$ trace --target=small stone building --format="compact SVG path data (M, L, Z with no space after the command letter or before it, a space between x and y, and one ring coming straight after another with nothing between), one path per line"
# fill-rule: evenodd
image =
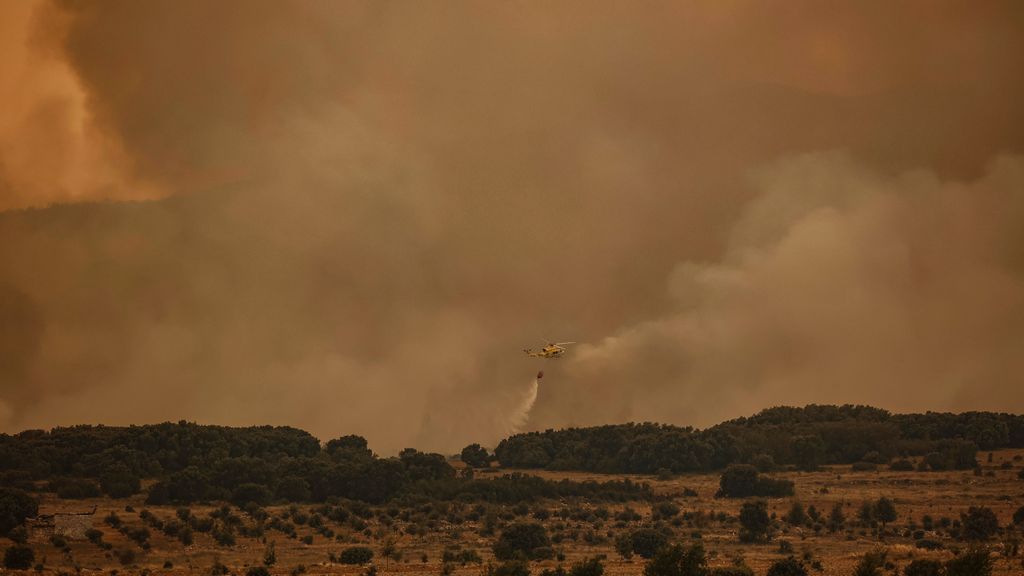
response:
M90 512L55 512L51 514L42 514L34 519L30 519L29 524L34 533L45 536L56 535L75 540L86 538L86 532L92 528L96 506Z

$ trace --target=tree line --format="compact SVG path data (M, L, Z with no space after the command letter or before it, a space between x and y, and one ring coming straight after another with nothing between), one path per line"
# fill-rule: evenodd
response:
M399 498L422 498L481 502L514 503L540 498L580 497L594 500L617 501L649 499L651 490L645 485L627 481L591 482L551 481L515 474L489 479L474 478L472 471L459 475L443 455L406 448L396 457L382 458L373 453L362 436L344 436L322 444L312 435L294 428L269 426L234 428L181 422L129 427L80 426L0 436L0 487L28 492L47 490L63 498L87 498L105 494L119 499L140 492L143 478L157 479L148 489L147 502L155 505L227 500L240 506L252 502L261 505L277 502L321 502L337 498L377 504Z
M812 470L825 464L886 463L897 457L923 456L931 469L973 469L977 451L1024 446L1024 416L989 412L898 414L867 406L810 405L805 407L779 407L767 409L753 416L731 420L706 429L650 423L635 423L521 433L502 440L495 449L495 456L502 466L531 469L576 470L610 473L674 473L718 470L737 463L750 463L765 471L780 465Z

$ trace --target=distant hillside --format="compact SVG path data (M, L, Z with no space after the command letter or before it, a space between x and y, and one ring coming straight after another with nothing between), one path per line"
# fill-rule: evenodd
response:
M822 464L846 464L861 461L886 462L900 456L926 456L932 468L972 468L977 450L1024 446L1024 416L989 412L898 414L867 406L810 405L802 408L790 407L769 408L751 417L731 420L704 430L651 423L612 425L517 434L502 441L494 451L502 466L619 473L692 472L718 469L734 463L758 463L764 466L789 465L810 469Z
M89 498L103 494L117 498L141 492L143 478L158 479L148 490L148 504L184 504L200 501L230 501L236 504L282 502L319 502L342 499L379 503L401 497L513 503L541 498L585 497L597 501L644 500L651 496L648 486L627 481L589 482L549 481L517 473L487 480L474 479L471 472L459 476L444 456L405 449L395 458L380 458L369 450L366 440L358 436L345 436L322 444L308 433L294 428L265 426L238 428L180 422L127 427L83 426L56 428L50 431L32 430L13 435L0 434L0 488L53 492L65 499Z

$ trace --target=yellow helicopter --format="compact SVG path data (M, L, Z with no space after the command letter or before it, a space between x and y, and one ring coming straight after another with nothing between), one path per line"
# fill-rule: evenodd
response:
M529 348L523 350L529 356L543 358L560 358L566 351L565 346L577 343L575 342L563 342L559 343L550 343L536 352Z

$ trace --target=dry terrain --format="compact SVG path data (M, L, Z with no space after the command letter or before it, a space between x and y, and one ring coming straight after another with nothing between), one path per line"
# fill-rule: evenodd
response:
M208 574L216 561L243 575L247 567L262 565L269 543L273 542L276 558L270 573L291 574L301 565L308 574L365 573L367 567L330 562L330 557L349 546L368 545L374 552L378 574L401 573L441 574L444 570L460 575L480 574L487 562L494 562L491 547L503 524L531 518L542 507L552 515L543 521L566 565L585 556L605 555L606 575L640 574L645 562L640 557L624 560L615 551L614 536L651 522L651 505L639 501L622 505L547 501L529 503L530 518L521 517L526 509L514 506L474 508L475 504L422 504L401 510L394 506L374 507L364 526L354 516L340 523L322 516L323 528L319 532L309 525L317 505L271 506L266 511L296 525L296 537L267 528L263 538L238 535L234 546L219 546L208 533L195 532L194 544L186 546L149 525L151 549L145 550L103 521L114 511L127 527L146 525L139 513L146 509L162 522L175 519L176 507L145 507L142 495L123 500L57 500L51 493L42 498L41 513L88 510L97 505L92 524L110 545L109 550L85 539L69 539L65 549L57 548L45 530L35 530L29 537L44 573ZM889 558L899 568L915 557L952 558L952 551L966 546L938 526L944 517L954 522L970 506L991 507L1002 526L1007 526L1017 508L1024 505L1024 481L1018 479L1024 450L1004 450L995 452L990 463L985 452L978 457L984 463L981 476L973 472L853 472L848 465L809 472L783 472L775 475L793 480L796 486L796 497L768 500L771 512L777 515L776 532L768 544L740 544L736 517L743 500L717 499L718 474L684 474L670 479L636 476L631 478L652 484L657 493L669 497L680 509L680 515L666 522L680 542L703 541L713 567L744 562L762 575L773 560L789 555L780 550L788 541L794 555L820 566L814 573L849 575L861 554L885 547ZM884 496L895 500L898 519L882 539L856 520L862 503ZM1021 554L1009 554L1018 532L1008 530L988 543L996 555L996 574L1024 574ZM823 515L817 530L812 524L795 529L781 520L796 500L809 510L812 506ZM942 550L926 551L915 546L914 530L922 529L922 518L929 514L936 522L923 538L941 542ZM476 550L484 563L441 561L445 550ZM844 528L832 534L827 527L827 516L836 503L842 503L847 521ZM609 480L606 474L539 472L546 478ZM627 506L643 518L627 522L616 517ZM191 514L201 518L218 508L213 506L191 506ZM252 517L234 507L232 512L245 527L254 524ZM534 572L558 565L559 559L533 563ZM124 565L116 553L131 549L135 557ZM390 542L393 553L386 559L381 550ZM684 496L684 488L698 495Z

